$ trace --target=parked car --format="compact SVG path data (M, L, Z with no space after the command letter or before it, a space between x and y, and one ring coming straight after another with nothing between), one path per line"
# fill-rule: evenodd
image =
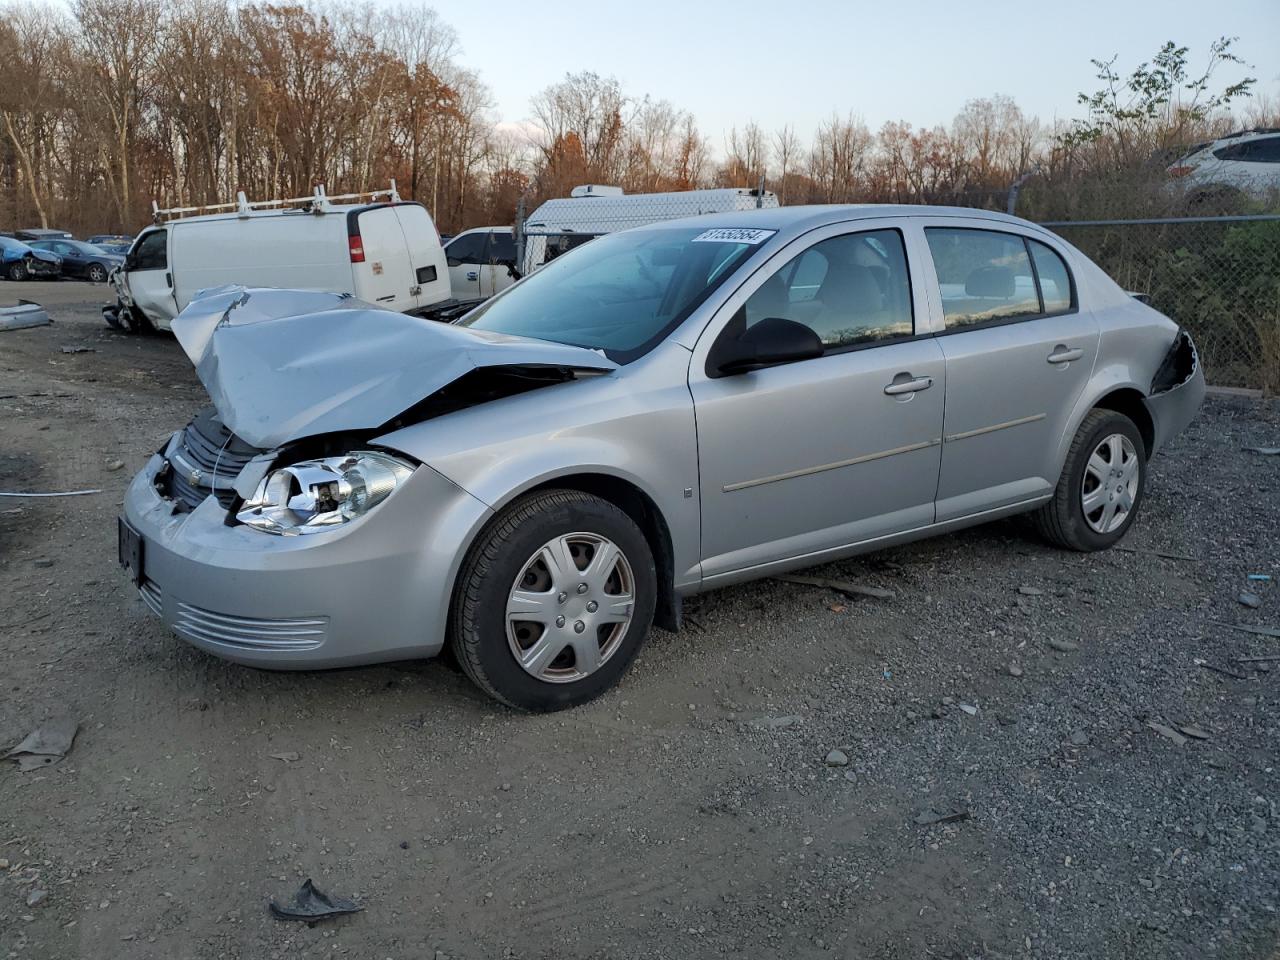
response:
M172 326L215 404L167 440L128 487L119 528L120 557L147 605L179 636L210 653L259 667L297 669L432 656L448 644L471 679L496 699L527 710L550 710L584 702L618 682L654 623L675 629L682 596L1027 512L1050 543L1079 552L1107 549L1129 532L1142 505L1149 458L1194 417L1205 391L1194 343L1172 321L1130 296L1076 249L1045 228L998 213L917 206L844 206L754 210L657 224L604 237L563 256L450 325L366 308L329 294L231 289L194 301Z
M493 226L474 228L455 235L446 242L444 248L449 271L451 292L456 297L462 299L486 299L505 289L519 279L512 227Z
M14 237L25 242L37 240L58 239L72 239L73 235L67 231L43 228L29 228L15 231Z
M137 236L121 270L114 274L118 303L104 310L104 318L114 326L132 329L168 328L173 318L203 289L235 284L340 292L401 312L422 309L450 299L450 286L444 253L431 217L422 204L400 201L397 194L391 202L339 205L321 196L305 209L254 209L247 203L238 211L175 219L147 228Z
M1168 168L1169 174L1174 177L1189 199L1203 199L1233 192L1264 197L1274 191L1280 191L1280 128L1254 128L1233 133L1213 141L1197 144Z
M0 236L0 267L6 280L21 281L33 278L55 278L60 275L62 267L61 258L52 252L36 249L24 242L8 237Z
M124 255L109 252L102 248L86 242L71 240L34 240L28 244L35 249L49 251L62 257L62 275L66 277L83 278L96 283L106 282L110 273L124 263Z
M114 234L100 234L87 237L86 242L99 246L120 245L127 247L132 244L133 236Z
M132 245L132 241L128 243L111 243L95 244L108 253L115 254L123 258L126 257Z

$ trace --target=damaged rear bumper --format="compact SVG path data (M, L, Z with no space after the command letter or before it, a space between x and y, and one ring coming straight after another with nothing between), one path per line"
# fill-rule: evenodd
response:
M1182 431L1194 418L1204 399L1206 388L1202 365L1193 340L1187 332L1180 330L1178 335L1156 374L1145 402L1153 420L1154 432L1153 453L1163 447L1168 440Z
M157 453L130 484L122 518L140 536L139 570L132 571L143 602L178 636L206 652L235 662L271 669L313 669L433 656L443 645L458 546L492 514L487 507L431 469L422 466L396 495L400 508L428 521L410 526L398 521L400 510L374 513L327 533L294 537L273 536L226 522L226 510L211 496L190 512L179 512L156 490L155 479L165 460Z

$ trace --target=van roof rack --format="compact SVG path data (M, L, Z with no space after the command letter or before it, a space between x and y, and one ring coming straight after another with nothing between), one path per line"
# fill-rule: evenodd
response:
M283 209L294 207L303 212L321 214L329 211L334 202L357 201L364 199L375 201L384 196L391 203L401 202L395 179L391 179L387 189L327 196L323 183L316 185L311 196L249 202L244 191L238 191L236 201L229 203L167 208L160 208L153 199L152 208L153 221L158 224L185 217L225 212L234 212L240 217L248 217L254 210Z

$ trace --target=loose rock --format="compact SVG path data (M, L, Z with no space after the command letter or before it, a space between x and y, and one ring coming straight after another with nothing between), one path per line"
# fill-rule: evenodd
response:
M846 766L849 762L848 756L842 751L838 749L833 749L825 756L825 762L827 766L841 767Z

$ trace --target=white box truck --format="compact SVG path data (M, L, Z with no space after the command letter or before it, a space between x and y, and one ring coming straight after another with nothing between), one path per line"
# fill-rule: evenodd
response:
M361 300L399 312L418 312L451 300L450 280L440 237L429 213L420 203L401 201L393 183L389 191L328 197L320 186L312 197L249 204L242 193L235 204L220 205L227 211L188 216L211 208L154 209L156 224L138 234L121 268L112 275L119 303L102 311L108 323L128 330L166 329L198 291L230 284L348 293Z

